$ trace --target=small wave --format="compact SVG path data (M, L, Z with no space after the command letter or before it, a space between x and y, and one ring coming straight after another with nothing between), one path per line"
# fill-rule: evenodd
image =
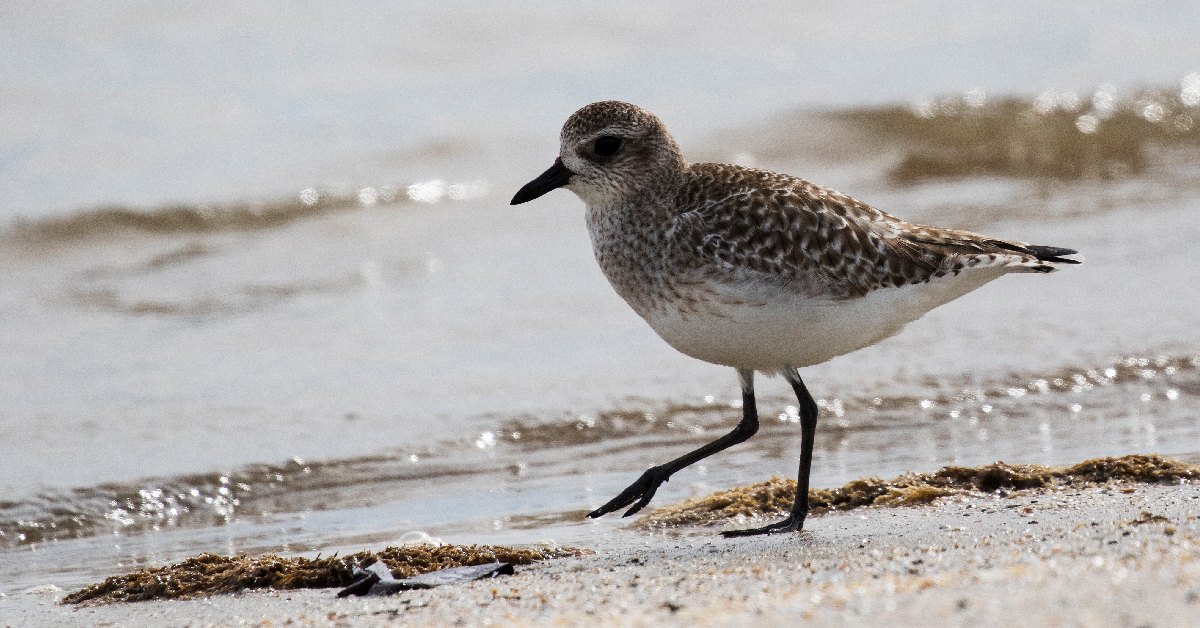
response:
M330 503L329 489L360 487L383 479L415 481L481 472L459 467L444 469L435 462L416 465L401 456L369 456L328 462L309 462L297 457L282 465L249 465L233 472L199 474L46 492L29 499L17 501L0 500L0 549L103 534L130 535L168 528L206 527L227 524L242 517L254 519L270 512L298 512L339 507L356 497L343 495L343 503Z
M46 493L20 501L0 501L0 549L102 534L132 535L169 527L206 527L279 513L342 509L412 498L420 486L437 488L437 495L454 490L455 483L476 484L515 476L547 481L579 473L579 460L617 461L617 467L645 462L628 454L659 448L676 451L687 445L698 446L729 430L742 416L738 401L712 399L700 404L665 404L638 410L620 409L583 416L496 418L494 426L471 438L437 443L416 450L310 463L298 458L281 465L252 465L230 472L163 478ZM1194 434L1192 409L1200 395L1200 356L1118 356L1098 365L1075 365L1040 373L1007 373L981 381L927 381L908 394L822 399L817 451L828 452L856 446L865 451L913 446L913 442L956 435L964 449L972 441L991 453L991 432L1004 431L1004 441L1016 441L1031 427L1036 440L1050 443L1052 430L1065 442L1099 434L1106 438L1105 447L1159 449L1155 430L1139 436L1130 419L1149 430L1156 422L1163 439L1171 438L1171 423L1183 423ZM784 444L796 442L798 410L780 398L759 400L761 431L754 443L784 457ZM521 525L535 526L562 514L538 515ZM784 410L773 419L771 406Z
M160 234L188 234L223 231L272 229L302 220L328 214L360 210L374 206L471 200L485 196L489 190L485 181L449 184L439 180L415 183L406 187L365 187L349 193L304 189L295 196L272 201L206 205L176 204L147 209L123 206L109 206L90 209L64 216L19 221L8 229L8 237L21 242L37 244L103 239L116 233L137 232Z
M833 117L865 130L880 139L900 146L906 154L888 173L894 183L909 184L931 179L987 175L1029 178L1084 179L1111 179L1143 173L1149 164L1148 151L1151 147L1200 146L1200 72L1183 77L1178 87L1142 90L1122 97L1110 86L1100 86L1088 94L1050 90L1035 97L990 98L980 89L960 95L918 102L908 106L874 107L834 113Z
M362 275L357 272L339 277L303 282L269 284L259 283L243 285L230 290L223 296L207 296L191 299L124 299L116 290L109 288L73 291L69 293L69 301L85 307L132 315L159 315L201 317L241 314L260 310L304 294L330 294L350 291L363 283Z

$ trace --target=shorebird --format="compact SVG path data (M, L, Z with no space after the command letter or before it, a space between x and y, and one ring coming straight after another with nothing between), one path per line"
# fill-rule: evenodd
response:
M722 532L729 537L799 531L808 512L808 485L819 409L796 370L872 345L891 336L927 312L1010 272L1052 273L1058 264L1077 264L1072 249L997 239L969 232L908 223L850 197L793 176L727 164L688 163L660 119L635 105L609 100L585 106L567 119L560 134L560 154L551 167L518 191L510 204L526 203L562 186L576 194L586 205L586 220L596 259L616 292L672 347L691 357L737 369L743 400L743 418L730 433L668 463L650 468L615 498L588 514L594 518L633 504L623 516L630 516L649 504L659 486L684 467L750 438L759 428L754 392L754 372L785 377L799 400L802 445L796 496L788 518L762 527Z

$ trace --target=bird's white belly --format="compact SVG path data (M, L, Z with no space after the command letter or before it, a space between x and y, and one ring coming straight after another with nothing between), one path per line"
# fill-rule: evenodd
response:
M707 284L719 298L703 298L655 309L643 314L650 325L668 344L685 354L712 363L773 373L785 366L802 367L817 364L846 353L872 345L897 333L906 325L932 309L977 288L1007 272L1004 268L972 269L957 276L942 277L929 283L875 290L860 298L840 299L801 296L779 287L736 283Z

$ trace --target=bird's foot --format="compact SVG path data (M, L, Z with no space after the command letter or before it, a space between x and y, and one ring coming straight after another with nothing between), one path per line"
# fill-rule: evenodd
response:
M776 534L780 533L795 532L801 530L803 526L804 517L796 517L794 514L781 521L758 528L726 531L721 532L723 537L728 538L747 536Z
M648 505L660 485L669 480L670 474L666 472L660 467L652 467L644 472L642 476L613 499L604 505L588 514L588 517L597 518L624 507L637 500L637 503L624 513L623 517L628 517L636 513Z

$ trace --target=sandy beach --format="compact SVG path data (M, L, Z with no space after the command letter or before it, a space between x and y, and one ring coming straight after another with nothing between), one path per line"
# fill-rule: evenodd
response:
M956 3L658 3L651 12L610 3L204 3L8 3L0 27L0 307L0 626L724 625L1200 625L1199 476L1098 478L1072 470L1085 462L1137 455L1200 464L1200 65L1200 4ZM771 479L771 509L790 506L802 445L798 398L784 378L759 377L754 389L761 428L752 439L679 471L654 496L655 519L586 518L646 471L726 435L745 415L737 374L674 350L615 292L597 262L582 202L563 189L515 207L509 199L560 153L559 128L579 106L614 98L657 114L691 163L729 163L798 176L910 221L1078 250L1085 263L1048 276L1005 277L934 310L885 341L802 370L821 417L813 445L809 520L800 535L724 540L720 530L757 526L763 503L733 500L717 525L676 504ZM226 587L201 597L73 606L61 600L91 584L142 577L144 598L188 579L152 580L181 564L341 563L341 574L412 549L412 538L441 541L427 548L558 552L500 579L378 598L336 599L336 591L202 573ZM898 485L886 479L1000 465L1065 468L1074 479ZM345 578L299 584L344 587Z
M651 534L632 530L610 545L592 547L595 555L555 560L520 568L515 576L380 598L336 599L336 589L249 592L201 599L76 607L57 603L65 592L48 587L8 592L0 601L3 626L172 626L599 625L780 625L785 624L902 626L944 625L1182 626L1194 621L1200 601L1200 485L1114 484L1078 490L1021 491L1010 495L960 495L917 507L871 507L813 517L802 534L731 540L720 539L715 528L689 528Z

